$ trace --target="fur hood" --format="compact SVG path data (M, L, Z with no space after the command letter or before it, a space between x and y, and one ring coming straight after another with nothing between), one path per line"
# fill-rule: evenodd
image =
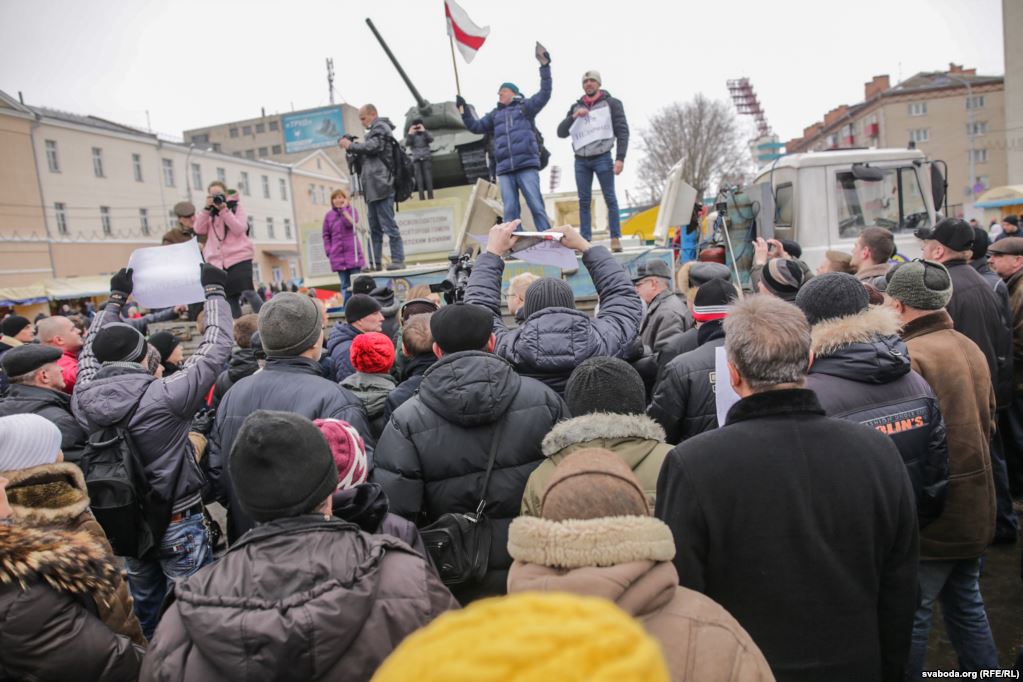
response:
M563 421L555 425L542 442L542 452L545 457L549 457L572 445L597 439L640 439L664 442L666 436L663 428L650 418L644 415L636 415L601 413L593 413Z
M669 562L675 556L675 546L671 530L658 518L637 516L598 518L599 519L555 521L535 517L523 516L514 520L509 527L508 550L512 558L521 562L568 569L587 567L605 567L639 561Z
M4 477L8 479L7 493L14 516L19 522L30 525L63 525L71 523L90 507L83 474L77 465L66 463L57 463L0 473Z
M831 319L815 325L811 330L812 350L817 357L828 357L844 346L856 343L868 343L878 337L897 336L902 325L896 311L883 306L871 306L862 312L855 315Z
M0 584L7 585L17 583L27 590L28 583L36 579L44 581L56 591L73 594L85 594L109 591L119 576L105 549L86 531L71 532L53 529L0 524Z

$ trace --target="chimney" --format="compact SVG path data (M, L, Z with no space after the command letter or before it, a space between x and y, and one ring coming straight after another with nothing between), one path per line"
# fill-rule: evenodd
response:
M18 93L19 103L23 105L24 105L24 100L23 96L22 91L19 90Z
M871 82L864 84L864 100L869 101L890 88L890 78L888 74L873 77Z
M826 113L824 119L824 127L828 127L842 118L848 110L848 105L842 104Z

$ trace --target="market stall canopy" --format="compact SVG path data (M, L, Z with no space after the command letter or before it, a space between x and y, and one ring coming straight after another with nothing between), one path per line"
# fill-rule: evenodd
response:
M997 208L1020 205L1023 205L1023 185L1011 185L993 188L983 193L974 204L979 208Z
M103 296L109 294L110 280L109 275L49 279L34 285L18 287L10 287L0 288L0 305L8 306L21 305L28 305L44 302L48 300L63 300Z
M0 288L0 306L5 306L12 307L16 305L28 305L46 302L48 298L45 287L41 284L26 286Z

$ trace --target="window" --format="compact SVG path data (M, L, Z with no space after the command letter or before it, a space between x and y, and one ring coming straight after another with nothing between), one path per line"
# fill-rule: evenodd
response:
M144 236L150 236L150 227L148 213L148 209L144 208L139 208L139 216L141 231Z
M229 129L229 136L232 138L237 138L239 135L239 131L237 127L233 127Z
M201 134L193 135L191 139L192 143L199 144L209 144L209 133L206 134Z
M286 218L284 220L284 231L286 239L291 240L292 238L292 228L290 219Z
M322 170L322 165L321 160L320 158L316 158L316 165L318 170Z
M282 274L280 266L273 266L271 269L272 274L272 278L274 282L280 284L282 281Z
M69 233L65 204L61 202L56 202L54 206L58 234L62 236L67 236Z
M233 156L240 158L243 156L242 152L238 151L231 152Z
M865 227L874 226L883 227L897 233L913 231L929 224L922 190L914 167L897 169L881 169L882 177L878 181L855 177L853 172L836 172L835 179L838 201L839 236L843 239L856 238Z
M255 150L251 149L247 150L246 149L244 156L249 159L255 159L256 157Z
M986 163L988 159L987 149L972 149L971 152L971 160L976 163Z
M252 133L252 127L248 125L242 127L242 133L245 135L251 135Z
M57 143L53 140L46 140L45 143L46 155L48 166L50 172L60 172L57 151Z
M317 198L316 185L309 185L309 196L311 204L318 204Z
M786 183L777 187L775 191L775 201L776 207L775 224L781 226L792 226L793 200L793 187L792 183Z
M226 183L226 172L225 168L221 167L216 167L216 175L217 179L221 182ZM201 182L199 186L201 188Z
M143 182L142 165L141 158L140 154L132 154L133 175L136 182Z
M110 212L110 208L105 206L101 206L100 209L101 225L104 236L112 236L112 229Z
M269 199L271 197L270 192L270 186L269 177L265 175L261 176L262 185L263 198Z
M987 122L975 122L972 124L967 124L967 129L968 135L974 136L975 135L981 135L986 134L987 130Z
M249 235L254 236L253 234L254 224L254 220L253 216L249 215L246 220L247 226L247 231Z
M266 147L260 147L258 150L258 156L261 158L265 158L268 154L268 148Z
M257 134L266 132L265 131L265 126L263 123L259 123L255 125L255 131Z
M275 239L274 221L272 217L267 217L266 220L267 235L268 239Z
M275 154L281 154L282 150L282 149L281 145L273 145L272 148L272 153Z
M911 102L908 106L908 112L910 116L922 116L927 115L927 102Z
M985 108L985 95L973 95L966 98L966 106L967 110L974 109Z
M219 143L213 143L212 148L214 152L218 152L218 153L222 151L221 144Z
M278 131L279 129L278 121L274 120L270 120L268 124L270 132L271 131Z
M328 206L328 196L325 187L321 185L319 188L320 196L320 203Z
M173 163L172 159L162 159L163 177L165 187L174 187L175 183Z
M250 196L249 177L247 172L240 172L239 188L245 196Z
M191 166L192 179L192 183L195 189L201 189L203 186L201 168L200 164L196 163L192 163Z
M285 179L281 178L279 181L279 187L281 200L287 201L288 197L287 192L287 185Z
M909 131L910 135L910 140L915 143L921 143L928 142L929 138L929 129L914 129Z
M94 175L99 178L103 178L104 176L102 149L97 147L92 147L92 159Z
M176 214L173 209L170 209L168 213L168 221L167 225L169 229L175 227L176 223L177 225L178 218Z

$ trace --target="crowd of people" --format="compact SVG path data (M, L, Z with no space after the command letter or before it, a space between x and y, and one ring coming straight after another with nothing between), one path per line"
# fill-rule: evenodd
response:
M353 273L343 319L330 328L323 302L302 292L278 292L251 314L233 315L245 292L232 295L246 252L230 248L232 218L206 217L220 259L202 264L202 341L186 359L177 338L128 318L134 273L121 269L84 335L67 317L1 320L0 366L11 385L0 403L0 678L128 680L266 679L487 680L524 679L886 681L921 679L936 602L963 672L1000 668L979 579L988 545L1018 541L1013 501L1023 488L1023 236L997 237L956 218L917 231L924 258L893 265L894 237L882 228L864 228L849 255L831 253L813 274L793 241L759 240L748 287L720 262L673 263L654 253L631 274L609 251L568 226L561 243L578 253L595 286L599 309L587 315L563 278L518 276L504 286L504 259L515 244L518 221L495 225L471 272L463 301L443 305L425 288L408 292L400 305L370 277ZM737 399L719 424L718 401L727 389ZM341 223L349 206L343 193L333 207ZM225 530L210 512L226 508Z

